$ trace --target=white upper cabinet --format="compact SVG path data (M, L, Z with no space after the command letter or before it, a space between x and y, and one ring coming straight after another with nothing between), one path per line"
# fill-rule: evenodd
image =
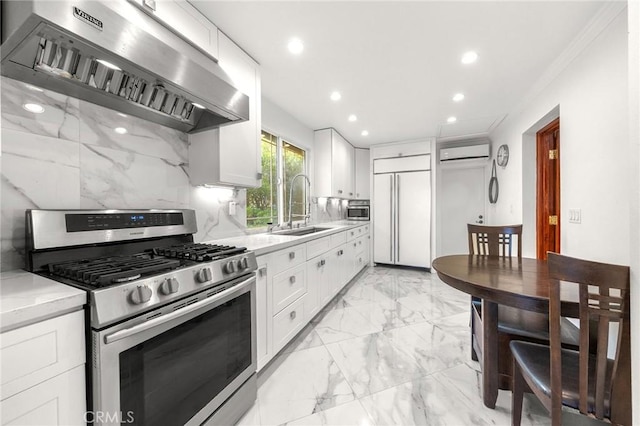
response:
M176 33L187 40L205 53L214 58L218 58L218 28L206 18L194 7L185 0L129 0L138 5L143 10L154 17Z
M410 156L428 154L431 152L431 139L423 141L408 142L384 144L376 145L371 148L372 155L374 159L385 158L389 158Z
M219 31L219 64L231 79L234 86L249 97L250 104L248 121L228 125L212 130L189 135L190 145L189 151L191 183L195 185L205 184L240 187L256 187L260 185L261 174L260 147L261 117L261 90L259 65L223 33Z
M355 199L370 199L370 149L355 148Z
M315 195L320 196L329 196L343 198L356 198L354 176L355 150L353 146L336 131L332 128L315 131Z

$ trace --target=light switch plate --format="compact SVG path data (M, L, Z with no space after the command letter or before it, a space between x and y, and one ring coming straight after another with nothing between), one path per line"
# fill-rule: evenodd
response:
M229 204L229 215L231 216L235 216L237 212L237 203L233 201L230 201Z
M581 223L581 209L569 209L569 223L577 223L577 224Z

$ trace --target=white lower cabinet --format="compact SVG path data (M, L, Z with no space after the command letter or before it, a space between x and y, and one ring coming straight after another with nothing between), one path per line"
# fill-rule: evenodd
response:
M258 370L268 362L271 351L269 346L271 329L268 325L269 322L262 319L271 318L270 310L266 309L270 306L270 301L267 296L268 289L267 268L267 256L262 256L258 258L258 268L256 282L256 312L257 356Z
M258 257L257 298L257 332L258 372L316 316L347 283L363 268L368 264L369 226L367 225L335 234Z
M308 261L306 265L308 283L307 288L307 293L305 301L305 310L307 322L311 320L329 300L331 296L330 289L332 275L333 263L330 252L327 252Z
M0 405L2 414L2 425L85 425L85 368L83 364L66 372L56 376L2 401Z
M86 408L85 385L85 358L84 311L77 311L2 333L0 353L1 362L2 398L0 405L2 425L32 424L45 425L83 425Z
M307 324L304 310L305 308L304 303L305 299L301 297L297 300L288 306L282 311L273 317L273 353L275 354L281 349Z

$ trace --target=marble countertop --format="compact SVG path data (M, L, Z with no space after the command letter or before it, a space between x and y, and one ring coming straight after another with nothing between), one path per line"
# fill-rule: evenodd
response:
M283 249L353 228L369 224L370 222L341 220L332 222L308 225L311 227L328 228L327 230L301 236L279 235L276 230L275 233L262 233L207 241L204 243L215 244L223 244L244 247L253 251L258 256Z
M0 331L4 332L13 329L80 309L86 303L87 295L85 291L69 286L23 270L17 270L0 273Z

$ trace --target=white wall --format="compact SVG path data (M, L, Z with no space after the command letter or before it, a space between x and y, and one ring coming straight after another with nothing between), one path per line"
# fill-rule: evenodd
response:
M630 236L631 242L631 319L632 339L632 360L635 360L632 371L633 399L634 424L640 423L640 339L636 338L640 329L640 1L629 1L629 59L629 123L631 155L629 156L632 170L630 194L631 228Z
M500 196L498 202L489 208L489 221L493 224L522 222L527 231L523 240L523 252L525 256L535 257L535 210L535 190L531 192L531 184L535 182L534 172L535 150L530 144L535 142L534 132L559 112L561 126L560 139L561 173L561 251L566 254L600 261L629 264L629 206L628 125L627 14L625 10L617 14L601 33L554 79L534 98L517 113L510 115L490 136L495 154L499 145L508 143L511 155L509 165L504 169L499 169ZM582 224L568 224L568 208L582 209Z
M263 96L262 101L262 128L267 131L281 137L299 147L309 150L313 150L314 138L314 131L300 122L290 114L283 110L277 105Z

